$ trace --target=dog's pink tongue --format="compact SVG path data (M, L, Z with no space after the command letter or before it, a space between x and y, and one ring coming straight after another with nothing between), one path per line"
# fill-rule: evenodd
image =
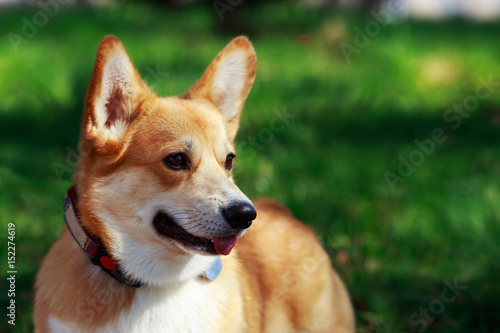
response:
M220 254L223 255L228 255L231 251L232 249L235 245L237 240L236 236L231 236L227 237L213 238L215 250Z

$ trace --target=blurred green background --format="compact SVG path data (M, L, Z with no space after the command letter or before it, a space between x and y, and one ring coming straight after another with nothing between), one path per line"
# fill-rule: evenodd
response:
M2 310L1 331L32 332L33 279L42 259L63 229L62 204L75 167L82 105L99 41L108 33L120 37L140 73L159 95L180 95L193 84L220 49L235 36L245 33L253 43L259 59L256 82L246 103L237 140L240 149L235 172L239 187L251 197L272 197L286 204L296 216L313 227L332 257L332 261L349 289L356 311L358 332L500 332L500 288L495 279L500 278L500 223L500 85L493 82L486 87L484 81L500 81L500 23L472 22L457 18L429 21L399 19L391 24L372 24L375 19L368 11L309 6L296 2L242 2L219 16L212 1L185 6L162 6L148 2L121 2L99 7L61 5L56 14L34 30L25 22L43 23L39 6L0 8L0 208L1 298ZM16 224L16 327L7 324L7 225L10 221ZM436 128L445 132L439 142L429 143Z

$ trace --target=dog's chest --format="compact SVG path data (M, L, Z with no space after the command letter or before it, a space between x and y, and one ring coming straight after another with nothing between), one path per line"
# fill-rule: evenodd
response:
M141 287L136 291L134 300L130 309L122 311L115 322L107 324L95 330L95 332L104 332L108 333L117 332L152 332L194 332L198 333L207 332L212 332L214 326L220 318L220 312L224 305L225 295L212 295L209 282L201 280L191 281L181 285L164 288ZM75 330L71 325L67 325L51 318L49 322L53 332L88 332L88 330Z
M218 304L218 299L209 293L210 289L206 281L191 281L181 286L160 289L160 288L139 289L136 293L136 297L130 311L124 311L120 316L117 325L110 325L110 328L116 327L116 332L124 332L131 328L130 332L210 332L210 329L218 318L220 309L223 304ZM114 331L112 329L103 331Z

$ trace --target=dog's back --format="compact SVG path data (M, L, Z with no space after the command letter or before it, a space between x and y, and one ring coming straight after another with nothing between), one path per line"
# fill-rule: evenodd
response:
M332 270L329 257L309 227L296 220L284 206L267 199L262 199L254 202L259 216L252 227L240 241L236 250L252 287L251 297L257 297L261 302L247 313L248 322L250 329L256 323L263 326L262 332L354 332L354 318L348 294L338 275ZM256 322L253 318L260 318Z

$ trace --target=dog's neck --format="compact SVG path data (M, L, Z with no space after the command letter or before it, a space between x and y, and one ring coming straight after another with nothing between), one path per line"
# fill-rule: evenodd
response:
M77 198L76 187L72 186L67 192L64 208L64 219L67 227L76 242L93 264L98 266L108 274L119 282L132 287L139 287L144 283L130 275L125 274L117 261L109 253L100 239L88 231L81 222L77 208ZM222 269L222 262L218 256L213 264L201 274L202 277L211 280L216 280Z

